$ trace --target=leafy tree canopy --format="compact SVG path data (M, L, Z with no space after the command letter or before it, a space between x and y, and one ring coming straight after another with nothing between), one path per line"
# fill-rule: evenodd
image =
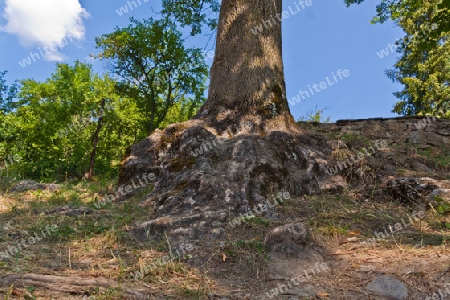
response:
M15 103L14 104L14 99L16 99L17 93L19 89L19 84L16 82L9 86L6 84L6 80L5 77L7 73L7 71L4 71L0 72L0 111L7 112L11 111L14 107Z
M99 57L108 60L110 70L119 76L121 82L118 88L120 92L135 100L141 112L147 116L147 125L148 133L159 127L165 118L170 108L177 102L183 102L185 106L187 100L196 107L204 101L205 83L208 75L208 71L201 52L199 48L185 48L181 36L174 23L167 19L156 20L150 19L142 21L131 19L131 24L125 28L118 28L112 33L103 35L96 39L97 47L103 49Z
M397 51L401 56L392 69L386 71L389 78L395 82L400 82L404 87L402 91L393 93L400 101L395 104L393 112L408 115L424 115L428 114L443 117L450 117L450 46L449 42L450 34L450 0L382 0L377 7L377 15L373 18L372 23L382 23L390 19L396 22L398 26L404 30L405 36L397 42L398 47ZM365 0L345 0L348 5L361 3Z
M215 29L217 25L217 14L220 8L220 2L217 0L162 0L163 12L162 10L163 15L178 23L183 27L187 26L191 28L191 35L201 34L205 26L211 30Z

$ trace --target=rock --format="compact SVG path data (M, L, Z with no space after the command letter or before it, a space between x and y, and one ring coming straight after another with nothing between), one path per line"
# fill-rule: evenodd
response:
M310 233L308 229L304 224L300 223L294 223L288 224L275 228L266 235L265 242L265 246L269 252L275 252L282 253L287 256L296 256L301 253L302 253L306 246L311 243L311 237Z
M373 140L378 139L390 139L389 143L401 144L408 141L413 144L419 149L425 149L433 146L441 148L448 148L450 145L450 120L446 119L437 119L429 116L425 117L411 116L413 117L379 118L348 120L338 120L335 124L331 123L324 124L318 123L314 129L318 132L322 132L331 136L338 136L343 133L350 135L363 135Z
M412 169L416 171L427 173L431 173L433 171L425 165L416 161L413 161L411 164Z
M330 146L332 150L334 150L346 148L346 149L348 148L345 142L341 140L331 140L327 142Z
M12 189L11 192L23 192L31 190L42 190L46 189L51 190L56 190L60 188L60 185L56 184L49 184L37 183L33 181L29 180L23 180Z
M405 284L393 277L389 276L379 276L369 283L368 288L369 292L380 296L384 296L386 299L393 300L402 300L407 299L408 294L408 290Z
M46 212L48 214L53 214L57 213L63 215L74 217L81 215L89 214L93 211L90 208L86 207L75 207L67 205L64 206L60 207L59 207Z
M438 188L438 184L435 180L428 178L396 178L388 181L386 188L387 192L391 194L393 198L405 203L417 202L422 201L431 193Z
M435 189L432 193L427 196L428 200L434 205L438 205L439 203L440 202L445 201L450 203L450 189L444 189L440 188L439 189Z
M426 177L421 178L398 178L389 180L387 184L387 191L395 198L408 203L412 201L415 202L420 200L428 206L428 203L435 205L446 203L450 203L450 181L446 180L437 180Z
M444 143L443 142L442 136L436 133L432 132L427 132L426 137L427 144L430 144L434 146L440 146Z

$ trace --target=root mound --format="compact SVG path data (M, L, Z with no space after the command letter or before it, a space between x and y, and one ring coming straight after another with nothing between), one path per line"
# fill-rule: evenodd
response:
M326 155L330 153L330 149L325 139L318 135L308 135L301 132L276 131L256 132L249 126L244 126L233 131L223 131L219 134L217 130L200 120L191 120L186 122L173 124L162 131L158 130L144 140L128 149L126 158L122 163L119 181L120 185L127 184L146 173L154 173L157 179L154 189L140 204L144 207L151 207L155 210L157 217L139 225L135 231L136 237L162 240L164 233L168 235L173 243L179 245L187 240L193 244L203 243L202 247L207 247L223 236L230 220L266 203L268 198L278 194L288 192L293 196L317 194L333 185L329 181L333 179L326 175ZM265 216L274 219L280 218L274 207L265 211Z

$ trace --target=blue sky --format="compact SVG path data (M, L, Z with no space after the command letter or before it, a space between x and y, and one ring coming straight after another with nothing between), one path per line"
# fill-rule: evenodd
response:
M290 104L292 114L296 119L318 108L324 110L324 117L330 116L333 121L341 119L397 116L390 111L397 100L391 93L401 89L401 85L392 83L383 72L395 63L398 54L389 50L389 45L402 36L402 31L392 23L373 25L368 23L375 13L376 1L368 0L362 5L346 8L342 0L327 1L321 0L311 0L312 4L283 20L283 51L288 99L292 100L302 91L308 91L310 87L314 94L309 91L309 97L304 93L299 103ZM106 71L102 63L91 59L89 55L97 52L94 39L102 34L112 32L116 26L123 27L128 25L130 16L140 19L152 16L157 17L153 11L158 11L159 0L139 0L135 0L138 7L120 16L117 12L120 8L128 5L126 0L98 0L94 1L80 0L0 0L0 28L0 52L0 70L8 70L7 80L31 78L42 81L49 77L55 69L55 60L71 64L76 59L94 64L95 71L102 73ZM35 55L29 66L22 67L19 63L28 58L31 52L39 54L45 45L54 41L61 41L66 36L67 45L53 52L44 59ZM189 41L190 45L205 47L207 42L206 38L197 38ZM295 4L299 0L283 0L284 9L289 11L289 6L296 12ZM18 2L29 2L33 5L19 7ZM345 71L347 77L337 74ZM206 51L213 47L211 41ZM212 59L207 59L208 64L212 64ZM382 48L385 53L380 57Z

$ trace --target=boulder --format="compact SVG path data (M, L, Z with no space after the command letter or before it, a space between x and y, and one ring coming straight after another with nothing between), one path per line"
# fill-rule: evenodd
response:
M281 253L287 256L296 256L304 251L305 247L312 242L310 233L308 229L304 224L300 223L292 223L277 227L272 230L266 235L265 240L265 245L266 249L270 252L274 252Z
M408 290L406 285L402 282L393 277L389 276L380 276L375 278L372 282L369 283L368 287L368 291L373 294L383 297L388 300L403 300L407 299L408 294Z
M46 189L51 190L56 190L60 188L60 185L56 184L49 184L39 183L29 180L23 180L12 189L11 192L23 192L33 190L42 190Z

